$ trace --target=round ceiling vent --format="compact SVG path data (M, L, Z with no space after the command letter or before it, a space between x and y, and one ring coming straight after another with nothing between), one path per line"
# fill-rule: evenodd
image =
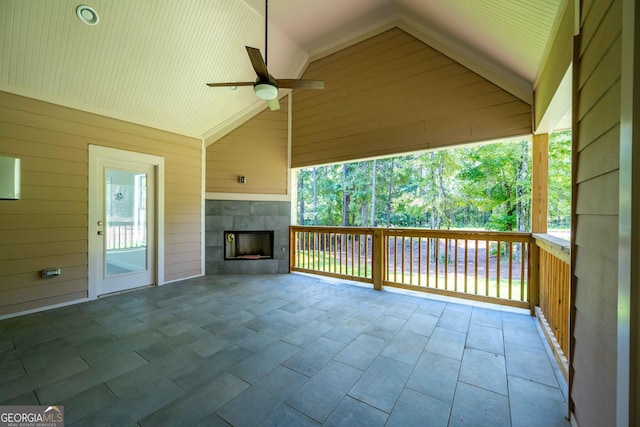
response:
M90 25L97 25L99 21L99 17L96 11L92 7L84 5L79 5L76 10L77 17L85 24Z

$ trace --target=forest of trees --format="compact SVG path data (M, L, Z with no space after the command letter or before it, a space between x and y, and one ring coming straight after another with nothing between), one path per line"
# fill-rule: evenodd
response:
M452 229L467 228L506 231L530 231L531 189L531 147L528 139L518 142L503 142L357 162L322 166L300 169L297 175L298 225L413 227L436 229ZM571 132L565 131L549 135L549 228L568 229L570 225L571 179Z

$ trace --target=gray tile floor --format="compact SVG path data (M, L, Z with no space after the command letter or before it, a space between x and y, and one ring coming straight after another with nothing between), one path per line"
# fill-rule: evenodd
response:
M519 312L388 290L382 292L336 280L297 275L214 276L131 292L82 304L0 321L0 404L43 405L64 404L67 425L214 426L328 425L357 426L566 426L566 389L538 331L534 318Z

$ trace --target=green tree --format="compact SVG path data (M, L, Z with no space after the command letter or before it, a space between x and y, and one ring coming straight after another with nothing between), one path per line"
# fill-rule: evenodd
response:
M525 232L529 227L529 209L518 209L518 204L530 204L530 150L528 140L515 143L489 144L467 149L463 167L459 174L463 187L463 191L472 203L476 204L483 211L489 214L485 225L487 229L502 231L512 231L517 230L520 224ZM522 214L524 218L517 217ZM526 173L521 172L526 169Z
M571 217L571 162L572 138L571 131L563 131L550 134L549 141L548 190L548 209L549 227L559 229L569 229Z
M381 223L390 227L462 228L471 227L507 231L514 230L525 231L529 229L530 217L530 185L531 155L528 141L500 143L421 153L347 164L322 166L300 171L298 184L301 218L306 224L367 226ZM556 137L564 142L565 152L558 151L557 158L550 154L550 165L557 165L557 177L550 180L550 212L557 212L557 217L567 222L570 214L566 183L571 175L567 173L566 136ZM556 166L550 166L550 176L556 170Z

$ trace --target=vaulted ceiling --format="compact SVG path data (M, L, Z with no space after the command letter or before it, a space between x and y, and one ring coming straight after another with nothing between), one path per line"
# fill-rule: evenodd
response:
M99 13L99 23L93 26L84 25L76 15L79 0L0 0L0 90L11 92L196 137L220 134L264 108L264 102L256 99L251 88L208 88L206 82L251 81L256 78L244 47L253 46L264 50L264 0L83 0ZM564 0L271 0L269 6L269 25L268 68L276 78L300 77L310 62L396 25L530 103L534 78L544 58L548 40L553 33L556 16Z

